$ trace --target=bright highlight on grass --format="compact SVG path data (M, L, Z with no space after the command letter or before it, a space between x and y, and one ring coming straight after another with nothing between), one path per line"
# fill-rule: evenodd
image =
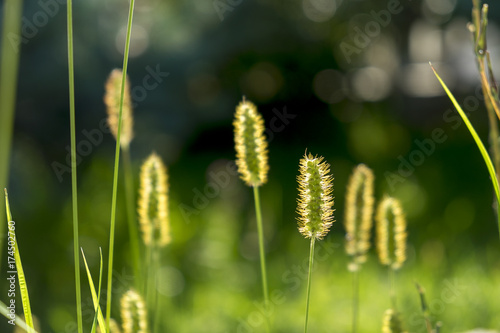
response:
M311 281L313 266L315 241L323 239L327 234L334 220L333 213L333 206L334 202L331 194L333 190L333 177L330 173L330 165L323 161L323 157L315 157L311 154L306 152L303 159L300 160L299 167L300 174L297 176L299 195L297 201L297 207L299 231L305 238L311 239L310 246L310 250L309 267L304 331L307 332L310 297Z

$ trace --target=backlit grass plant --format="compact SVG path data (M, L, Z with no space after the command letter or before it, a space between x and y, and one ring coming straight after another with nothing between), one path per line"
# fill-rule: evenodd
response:
M234 136L236 155L236 162L241 179L249 186L253 188L257 225L259 240L259 249L261 269L261 275L264 300L267 306L269 303L269 298L265 258L264 237L259 191L259 187L267 182L267 176L269 168L268 164L267 147L268 145L264 133L265 129L264 124L264 120L254 104L244 98L236 108L233 124L234 128Z
M375 200L373 195L374 189L374 175L372 170L363 164L359 164L354 169L349 179L346 192L346 199L344 224L346 231L346 241L345 246L346 252L351 258L348 268L352 272L353 282L353 314L352 331L356 332L357 328L359 293L359 271L362 264L366 261L367 253L370 248L370 239L373 220L373 213Z
M143 241L146 251L145 265L143 267L143 271L147 273L145 280L144 291L147 306L153 309L154 322L157 322L161 311L157 293L157 274L161 260L161 249L170 243L171 239L170 232L170 226L168 204L168 179L167 170L162 160L154 151L142 164L140 175L140 183L138 205L138 212Z
M298 225L299 232L307 239L310 239L310 249L307 293L304 331L307 332L312 272L313 268L314 253L315 241L323 239L327 235L332 224L334 222L333 209L334 202L332 194L333 190L333 177L330 173L330 165L325 161L323 157L314 156L306 153L299 163L299 174L297 177L299 194L297 201Z
M401 268L406 259L406 242L407 236L405 215L398 199L387 196L382 199L378 205L376 215L376 234L377 238L376 242L378 255L381 264L388 267L389 277L391 305L393 310L397 311L395 284L395 271Z

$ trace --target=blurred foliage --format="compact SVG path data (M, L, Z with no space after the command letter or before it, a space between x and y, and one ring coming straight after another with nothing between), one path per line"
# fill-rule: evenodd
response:
M298 332L302 329L306 294L301 265L307 261L308 243L297 233L295 208L297 164L306 149L329 160L335 178L336 222L325 242L323 255L320 244L312 287L311 332L349 331L350 324L350 277L343 248L344 190L353 165L364 162L375 171L377 199L385 193L400 198L407 215L409 235L409 260L397 275L399 307L408 332L425 331L414 280L425 287L432 315L443 321L446 332L458 332L477 327L500 328L499 307L500 260L498 234L492 207L493 197L486 168L471 138L436 81L426 61L433 61L465 107L483 140L487 138L487 122L473 57L473 50L465 24L469 19L471 4L469 0L398 1L402 9L348 62L340 47L343 41L352 43L358 28L374 21L372 11L387 10L391 1L349 0L241 1L219 16L212 1L140 0L136 8L129 73L135 105L135 138L130 147L136 179L141 163L154 149L169 166L173 242L165 251L159 292L168 311L164 319L169 332L261 332L250 323L259 321L260 288L257 240L251 191L230 171L234 157L232 130L233 110L243 95L257 104L268 126L270 165L269 183L261 189L271 292L275 291L275 332ZM67 166L69 131L65 26L65 5L50 1L26 2L23 15L26 41L22 48L9 192L34 312L41 321L42 332L74 332L71 323L75 318L71 228L70 172L54 173L54 162ZM99 246L107 254L114 144L112 136L102 130L104 82L110 71L121 65L123 37L128 1L93 0L74 3L77 131L81 161L78 166L81 244L95 276L98 271ZM372 253L361 274L360 332L378 330L388 304L386 274ZM132 283L122 180L118 201L116 248L116 301ZM497 58L499 6L490 3L490 52ZM84 321L89 327L90 294L83 276ZM1 332L11 329L0 319ZM38 21L44 12L47 22ZM6 295L4 282L0 294Z

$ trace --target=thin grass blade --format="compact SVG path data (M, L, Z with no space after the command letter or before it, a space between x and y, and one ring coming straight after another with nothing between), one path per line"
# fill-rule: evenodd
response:
M431 68L450 99L454 105L462 119L466 125L480 151L490 175L491 180L495 193L497 201L497 205L498 211L497 210L499 232L500 234L500 194L499 185L495 169L492 162L490 157L485 147L467 116L458 103L455 98L439 75L438 75L431 63Z
M33 322L28 291L26 280L23 269L19 250L18 243L14 230L16 229L13 226L12 231L8 231L9 237L12 233L14 240L14 253L15 265L17 272L21 297L26 324L28 328L28 332L35 332ZM7 218L8 222L13 221L9 202L7 189L4 189L5 193L5 201ZM10 226L8 230L11 230Z
M81 249L81 251L85 266L87 274L93 302L95 308L96 308L98 324L101 331L102 332L107 332L106 330L106 326L105 322L100 306L99 307L100 287L99 290L99 296L97 295L91 274L84 253L83 249ZM102 252L101 255L100 274L99 283L99 287L101 286L102 268Z

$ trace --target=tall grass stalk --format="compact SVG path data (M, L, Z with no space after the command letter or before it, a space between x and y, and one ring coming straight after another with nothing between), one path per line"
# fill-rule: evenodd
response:
M265 257L264 240L261 209L259 191L259 187L255 186L253 187L255 206L256 216L258 233L259 239L259 249L261 269L261 275L263 291L263 295L266 306L269 306L269 297L267 281L267 277Z
M334 221L333 216L333 198L331 194L333 190L333 178L330 174L330 165L326 162L322 162L324 157L313 157L312 154L306 155L300 160L299 167L300 174L297 176L299 195L297 201L297 207L299 232L306 238L311 238L309 261L309 267L304 331L307 333L311 283L314 255L314 250L315 240L322 240L327 234L331 226Z
M130 0L125 47L124 48L123 71L119 112L118 131L116 140L114 173L111 215L109 241L108 275L107 288L106 321L106 330L109 331L109 323L111 314L112 292L113 253L114 249L114 240L116 216L116 204L120 153L120 141L121 135L123 103L125 91L125 85L127 72L129 51L130 45L132 25L135 0Z
M22 0L5 0L3 8L3 19L1 43L0 68L0 189L7 187L8 179L11 147L17 90L20 43L14 46L9 38L10 35L21 36L21 32ZM2 252L4 248L3 244L6 225L5 215L1 212L0 217L0 265L1 267ZM0 212L4 211L5 204L3 200L0 200Z
M310 294L312 279L312 275L314 255L315 241L315 237L311 237L310 248L310 253L309 262L308 277L307 292L306 301L305 322L304 332L307 333L308 327L309 310L310 298Z
M68 68L69 86L70 120L71 152L71 165L72 187L72 202L73 224L73 245L75 272L76 303L77 311L77 324L79 333L83 333L81 297L80 269L79 252L79 235L77 187L77 174L76 151L75 109L74 82L73 30L72 9L72 0L67 0L67 28L68 50Z

